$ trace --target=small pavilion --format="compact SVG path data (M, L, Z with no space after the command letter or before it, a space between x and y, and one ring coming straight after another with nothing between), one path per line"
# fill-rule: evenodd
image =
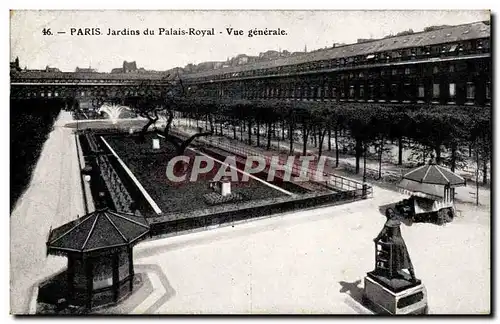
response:
M89 309L96 307L115 303L132 292L134 278L133 255L133 245L149 234L149 225L144 217L114 211L104 208L95 211L50 231L47 243L47 254L64 255L68 257L67 276L67 301L69 305L85 306Z

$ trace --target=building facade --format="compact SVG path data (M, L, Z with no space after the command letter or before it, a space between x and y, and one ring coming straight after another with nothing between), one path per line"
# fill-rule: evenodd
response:
M314 101L407 104L474 105L491 105L491 46L489 22L477 22L470 24L447 27L429 31L392 37L366 42L324 49L300 55L240 66L183 75L186 84L190 84L190 91L194 96L224 99L272 99Z

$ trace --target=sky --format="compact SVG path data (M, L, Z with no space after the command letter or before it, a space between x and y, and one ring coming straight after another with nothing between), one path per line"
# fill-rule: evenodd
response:
M207 61L224 61L239 54L255 55L270 50L303 51L306 45L308 51L331 46L335 43L354 43L359 38L378 38L405 30L422 31L424 27L435 25L455 25L490 19L490 11L480 10L388 11L174 11L134 11L130 10L88 11L78 10L54 11L44 10L16 11L10 13L10 55L11 61L19 57L21 67L31 69L41 69L47 66L56 67L63 71L74 71L77 66L83 68L91 67L101 72L109 72L112 68L121 67L124 60L137 62L138 66L150 70L165 70L190 63L196 64ZM160 28L207 30L214 29L215 35L175 35L158 35ZM276 35L248 37L248 31L256 29L285 30L286 35ZM108 29L118 30L139 31L139 35L108 35ZM77 35L78 30L85 28L95 32L98 27L102 35ZM227 28L243 31L243 35L228 35ZM155 35L144 35L144 29L155 31ZM43 34L49 28L52 35ZM71 36L71 28L75 29L75 34Z

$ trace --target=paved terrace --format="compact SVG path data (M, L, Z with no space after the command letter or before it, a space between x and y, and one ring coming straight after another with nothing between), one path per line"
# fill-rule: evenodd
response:
M360 305L364 275L374 267L374 249L372 240L383 226L385 219L378 211L378 207L403 198L401 194L375 187L374 198L343 205L296 212L196 233L143 242L135 247L134 258L137 272L142 274L145 285L117 307L101 311L101 313L169 314L228 313L235 314L300 313L366 314L370 311ZM401 228L418 276L427 287L430 314L472 314L489 313L490 307L489 224L472 224L461 218L445 226L419 223Z
M79 167L75 139L71 129L63 127L67 122L72 120L71 113L62 111L55 123L54 130L50 133L34 170L29 187L19 199L10 216L10 235L11 241L10 252L11 314L25 314L34 312L33 293L32 286L46 278L64 269L68 263L65 257L46 256L45 244L50 228L54 228L85 214L80 179Z

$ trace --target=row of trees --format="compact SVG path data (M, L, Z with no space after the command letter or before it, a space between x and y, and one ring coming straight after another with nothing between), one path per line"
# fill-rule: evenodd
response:
M420 105L393 105L325 102L313 102L270 100L224 100L190 97L179 77L178 79L166 86L159 87L147 82L141 85L141 90L137 96L125 98L124 103L135 109L137 114L149 120L141 132L142 137L161 116L165 116L167 122L162 134L177 148L178 154L182 154L187 146L197 137L214 135L218 132L223 133L223 128L230 128L235 139L239 128L241 138L246 130L247 142L252 145L255 136L257 146L262 146L267 141L266 148L270 149L273 136L289 141L289 152L293 154L296 140L294 136L298 130L302 138L302 154L306 156L307 144L311 138L319 149L319 155L323 154L324 141L327 137L327 149L335 151L337 167L339 163L339 136L346 136L354 141L354 151L356 159L356 174L360 169L360 162L369 147L374 147L378 156L380 178L383 152L387 149L387 141L397 142L398 148L398 164L403 164L403 151L405 147L411 148L414 155L423 165L433 153L437 163L447 165L453 170L464 164L466 157L475 154L474 158L478 166L482 163L483 183L487 183L487 169L492 150L491 107ZM206 127L184 142L169 134L175 111L200 121L205 121ZM261 129L265 129L266 139L261 138ZM335 148L331 147L333 137ZM252 133L255 128L260 131Z
M475 154L476 164L482 164L483 182L487 182L487 169L492 149L491 109L487 107L431 106L404 106L345 104L317 102L251 101L242 100L238 101L192 100L186 99L178 102L175 109L200 121L210 119L211 134L215 133L213 124L232 129L234 139L238 130L246 130L248 143L252 144L255 136L257 146L264 146L260 130L264 128L266 136L266 146L269 150L273 136L277 136L284 140L286 130L290 153L294 152L295 139L293 135L299 129L302 139L302 155L306 154L307 144L311 138L322 155L325 139L327 139L327 149L336 151L336 163L339 164L339 136L342 134L351 138L354 142L354 150L356 158L356 174L360 169L360 162L369 147L374 147L377 153L379 162L379 177L381 173L382 154L386 148L388 140L398 144L398 163L403 164L403 151L405 147L410 147L422 165L433 154L437 163L446 165L454 171L458 167L462 167L468 155ZM335 147L332 149L330 138L334 138ZM258 131L253 134L255 127Z

